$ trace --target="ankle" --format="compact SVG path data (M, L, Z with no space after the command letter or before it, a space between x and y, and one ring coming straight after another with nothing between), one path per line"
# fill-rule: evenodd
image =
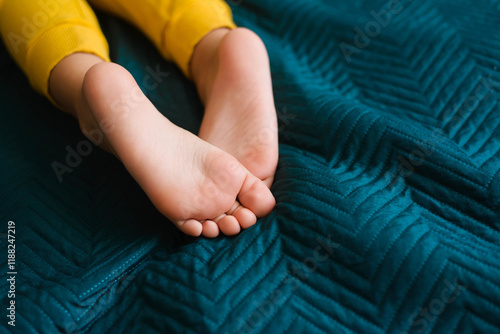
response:
M203 103L206 103L211 90L212 81L217 72L219 61L218 53L219 51L219 45L224 38L231 30L228 28L219 28L208 33L196 46L193 53L190 66L191 75L197 87L198 92Z
M78 119L78 113L77 111L80 105L82 88L84 79L87 72L90 68L99 63L104 62L104 60L99 57L92 54L84 53L75 53L66 57L55 66L51 73L49 80L49 91L51 95L63 110L71 114Z

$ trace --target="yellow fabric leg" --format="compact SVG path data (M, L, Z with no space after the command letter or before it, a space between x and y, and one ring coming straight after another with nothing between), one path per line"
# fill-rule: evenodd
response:
M49 98L53 103L57 105L49 94L48 84L51 71L65 57L76 52L82 52L94 54L109 62L109 53L107 41L101 31L96 17L86 1L80 0L33 0L29 1L11 0L0 0L0 33L9 52L27 76L34 89Z
M196 44L211 31L218 28L226 27L232 29L236 27L233 21L230 7L222 0L89 0L91 5L125 19L137 27L150 39L165 58L173 61L178 65L186 76L190 78L191 74L189 68L190 61Z
M55 104L49 93L48 83L51 71L65 57L76 52L84 52L94 54L109 62L109 53L107 41L101 31L97 19L86 1L82 0L0 0L0 33L9 52L27 76L34 89L47 97ZM212 30L223 27L235 28L230 9L224 0L92 0L90 4L121 17L138 27L155 45L166 59L174 61L182 70L187 77L191 77L189 66L193 51L197 43Z

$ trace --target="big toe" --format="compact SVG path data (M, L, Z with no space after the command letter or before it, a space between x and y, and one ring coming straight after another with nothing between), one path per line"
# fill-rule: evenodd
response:
M272 210L276 204L275 199L270 190L265 183L260 180L256 177L249 173L248 173L238 195L238 200L242 205L250 210L259 218L267 216Z

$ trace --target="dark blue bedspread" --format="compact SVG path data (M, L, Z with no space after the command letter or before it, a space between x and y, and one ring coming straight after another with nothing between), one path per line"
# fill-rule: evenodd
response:
M141 190L116 159L96 148L67 171L60 183L52 167L54 162L64 163L69 150L76 150L84 139L76 122L31 91L25 78L4 50L0 49L0 222L2 278L7 276L8 221L15 222L15 328L7 324L10 281L0 280L0 332L23 333L351 333L500 333L500 34L500 0L343 1L327 0L231 0L236 23L253 29L263 38L269 50L280 130L280 162L272 189L278 203L272 214L235 238L193 239L183 235L155 210ZM101 14L99 18L111 45L113 59L130 70L153 103L175 123L196 133L203 110L192 83L186 80L175 66L162 60L151 44L135 29L117 19ZM170 73L153 89L143 81L154 70Z

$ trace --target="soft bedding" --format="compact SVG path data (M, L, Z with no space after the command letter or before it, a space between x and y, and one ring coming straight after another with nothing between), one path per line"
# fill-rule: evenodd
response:
M272 189L278 203L272 214L238 236L194 239L183 235L159 214L116 158L88 145L76 122L30 90L27 81L2 47L0 54L0 187L1 279L0 284L1 332L12 333L491 333L500 332L500 36L500 2L496 0L349 1L331 0L230 0L236 22L259 33L269 50L280 131L280 161ZM173 122L196 133L204 110L193 86L176 67L162 59L148 41L132 27L118 19L100 13L99 20L110 42L112 59L129 69L150 99ZM8 262L8 245L15 244L15 262ZM12 310L6 310L15 300L14 326L10 325ZM8 293L14 287L15 297Z

